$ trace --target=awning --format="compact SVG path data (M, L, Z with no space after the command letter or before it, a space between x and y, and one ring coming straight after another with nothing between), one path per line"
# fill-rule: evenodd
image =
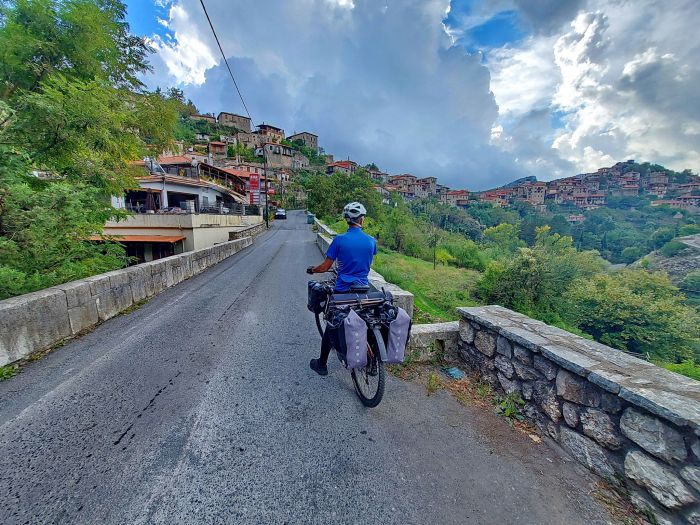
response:
M145 242L152 243L156 242L165 243L175 243L186 238L183 236L170 236L148 235L128 235L98 236L90 236L90 240L100 241L111 240L118 242Z

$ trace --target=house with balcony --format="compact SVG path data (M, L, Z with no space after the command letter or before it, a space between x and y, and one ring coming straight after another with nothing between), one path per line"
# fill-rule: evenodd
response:
M285 134L283 129L264 123L257 126L257 130L254 132L262 141L257 145L262 145L262 143L266 143L270 142L274 143L278 143L285 138Z
M109 238L125 245L128 255L140 263L228 241L230 233L261 222L262 218L258 207L247 205L245 179L218 167L204 163L194 166L190 158L184 157L161 157L156 160L147 159L141 164L144 168L143 175L134 178L138 186L126 191L124 197L112 197L112 205L116 208L125 210L130 213L126 220L106 222L103 236L96 236L92 240L98 241Z
M402 175L390 176L389 179L390 184L397 188L397 192L405 199L410 200L416 197L416 185L417 177L409 174L400 174Z
M468 206L470 191L461 189L463 190L450 190L445 193L445 203L451 206L460 207L464 207Z

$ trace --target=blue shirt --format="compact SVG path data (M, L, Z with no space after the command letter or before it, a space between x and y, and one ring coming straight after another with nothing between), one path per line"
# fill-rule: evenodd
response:
M326 257L336 261L338 274L335 288L337 292L344 292L349 290L353 284L368 286L368 276L373 257L377 253L376 240L372 237L364 233L360 227L351 226L346 233L335 237L327 251Z

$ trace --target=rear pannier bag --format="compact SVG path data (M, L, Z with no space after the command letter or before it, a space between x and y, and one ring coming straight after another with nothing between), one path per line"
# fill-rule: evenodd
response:
M386 344L387 362L391 364L400 363L404 361L406 347L408 343L408 339L410 335L411 324L411 318L405 310L399 307L395 307L397 311L395 319L389 324L389 326Z
M338 331L338 340L340 353L344 353L346 366L350 369L363 368L367 365L367 326L365 322L354 310L350 310L347 316L344 320Z

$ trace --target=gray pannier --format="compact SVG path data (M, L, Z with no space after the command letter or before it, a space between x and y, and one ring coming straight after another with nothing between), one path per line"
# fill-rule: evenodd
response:
M364 368L367 364L367 326L365 322L354 310L350 310L343 323L342 329L339 338L345 340L340 345L345 347L345 359L347 368L351 369L360 368Z
M400 363L404 361L406 347L408 343L412 323L410 317L406 311L399 307L395 307L397 311L395 319L390 322L386 340L386 350L387 358L386 362L391 364Z

